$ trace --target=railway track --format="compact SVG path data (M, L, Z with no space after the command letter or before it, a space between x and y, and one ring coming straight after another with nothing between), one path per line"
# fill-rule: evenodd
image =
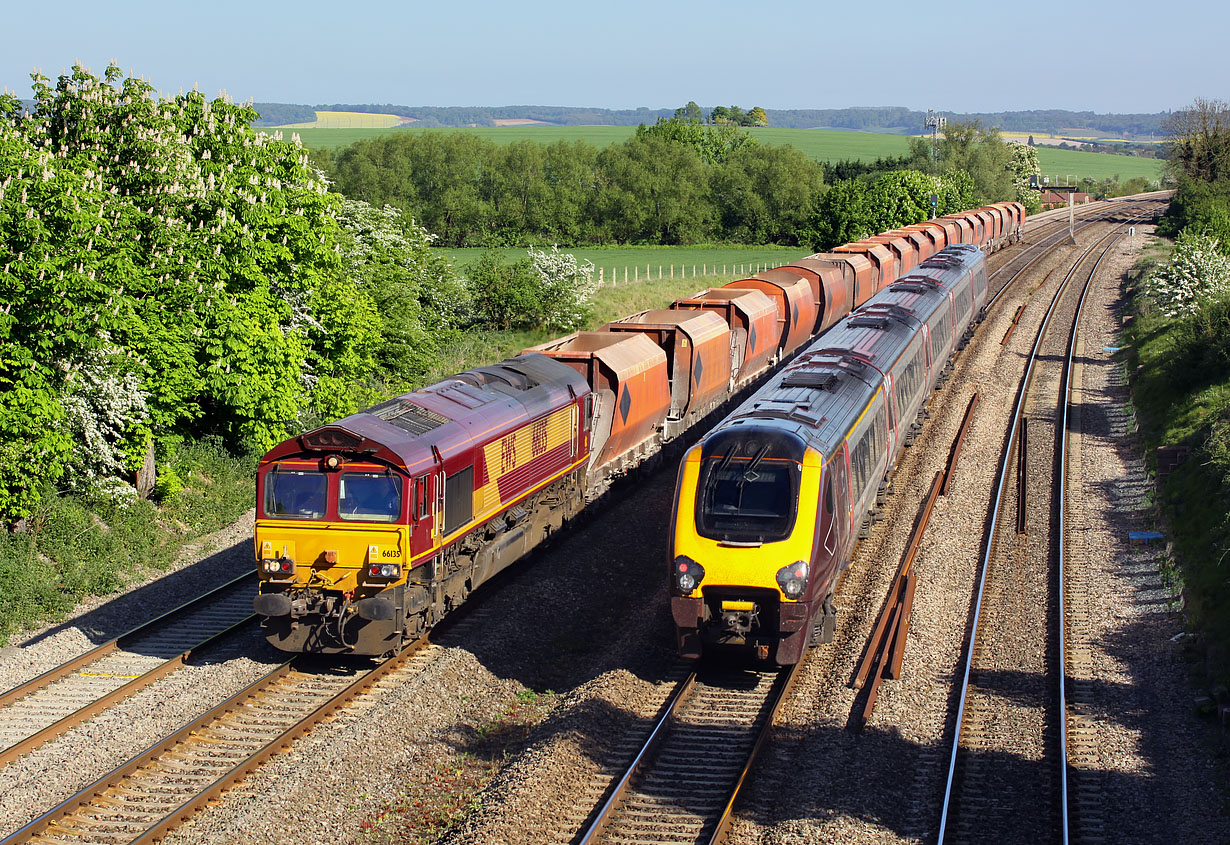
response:
M382 680L422 669L441 651L424 637L395 657L380 663L365 661L345 665L298 656L279 665L263 677L89 785L3 840L2 845L33 842L145 843L155 841L179 825L271 757Z
M1119 226L1095 242L1075 262L1055 293L1029 356L1005 444L975 602L973 627L961 686L938 840L1016 842L1069 841L1067 710L1065 696L1063 508L1067 395L1073 343L1084 298L1100 262L1122 234ZM1081 814L1091 836L1097 831L1098 815L1088 806Z
M250 605L256 579L250 572L221 586L0 695L0 767L7 764L94 717L169 674L228 635L256 622Z
M577 841L585 845L592 843L712 843L722 841L739 791L770 731L775 717L798 675L799 663L785 669L764 672L728 667L695 668L676 688L641 749L595 811Z
M582 831L573 841L582 843L713 842L722 840L740 784L753 763L751 749L764 741L785 690L793 680L794 673L779 684L776 675L757 677L758 688L738 690L744 700L730 699L732 678L715 678L707 684L692 676L679 684L642 747L625 752L632 762L608 784L590 784L580 792L591 800L600 793L604 802L590 814ZM1001 291L1069 236L1066 218L1036 234L1032 248L1010 258L991 275ZM1100 223L1120 210L1112 208L1078 221L1078 231ZM565 842L569 835L561 829L557 838Z

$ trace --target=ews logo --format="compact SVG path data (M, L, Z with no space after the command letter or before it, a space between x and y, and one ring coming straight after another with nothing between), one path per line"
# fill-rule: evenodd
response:
M548 433L548 421L545 419L537 421L533 425L531 435L531 451L533 457L537 457L547 452Z

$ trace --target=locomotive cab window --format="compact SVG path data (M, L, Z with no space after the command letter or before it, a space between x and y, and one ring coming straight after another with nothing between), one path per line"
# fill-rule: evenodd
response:
M266 516L276 518L303 519L321 519L325 514L328 483L327 477L322 472L308 471L278 471L276 467L265 476L263 508Z
M421 520L427 517L430 511L430 503L428 498L427 477L425 476L417 479L417 518Z
M373 472L344 472L339 479L338 504L339 518L349 521L394 522L400 517L402 510L402 478L396 475Z
M752 456L737 458L714 456L705 462L698 485L696 516L697 530L701 536L721 541L746 542L765 542L782 540L789 537L795 523L800 474L800 466L792 460L774 459L766 460Z

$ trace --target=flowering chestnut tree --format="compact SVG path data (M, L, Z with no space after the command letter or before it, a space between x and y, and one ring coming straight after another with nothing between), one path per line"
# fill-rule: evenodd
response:
M370 286L344 262L340 197L330 193L298 141L251 131L256 111L222 97L210 101L195 90L164 99L143 79L125 76L112 64L100 79L78 65L54 83L36 73L30 113L13 95L0 95L0 523L28 516L43 486L65 474L100 478L136 469L153 439L175 431L210 430L262 448L278 441L306 407L328 416L355 409L358 384L372 370L385 326ZM81 455L101 448L98 461Z
M1166 317L1177 318L1195 314L1210 302L1230 296L1230 260L1219 251L1219 243L1216 238L1184 229L1176 239L1174 251L1169 262L1151 273L1144 284L1147 292Z

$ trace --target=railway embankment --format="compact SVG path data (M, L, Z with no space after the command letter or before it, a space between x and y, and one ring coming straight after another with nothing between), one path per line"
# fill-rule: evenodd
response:
M1137 440L1147 478L1145 512L1137 542L1149 546L1182 608L1187 627L1182 637L1195 665L1195 707L1201 715L1217 722L1225 735L1230 735L1230 580L1226 573L1230 551L1230 319L1230 303L1214 302L1180 319L1169 318L1151 294L1151 276L1175 258L1170 242L1159 241L1128 270L1120 308L1124 323L1120 360L1127 398L1128 424Z

